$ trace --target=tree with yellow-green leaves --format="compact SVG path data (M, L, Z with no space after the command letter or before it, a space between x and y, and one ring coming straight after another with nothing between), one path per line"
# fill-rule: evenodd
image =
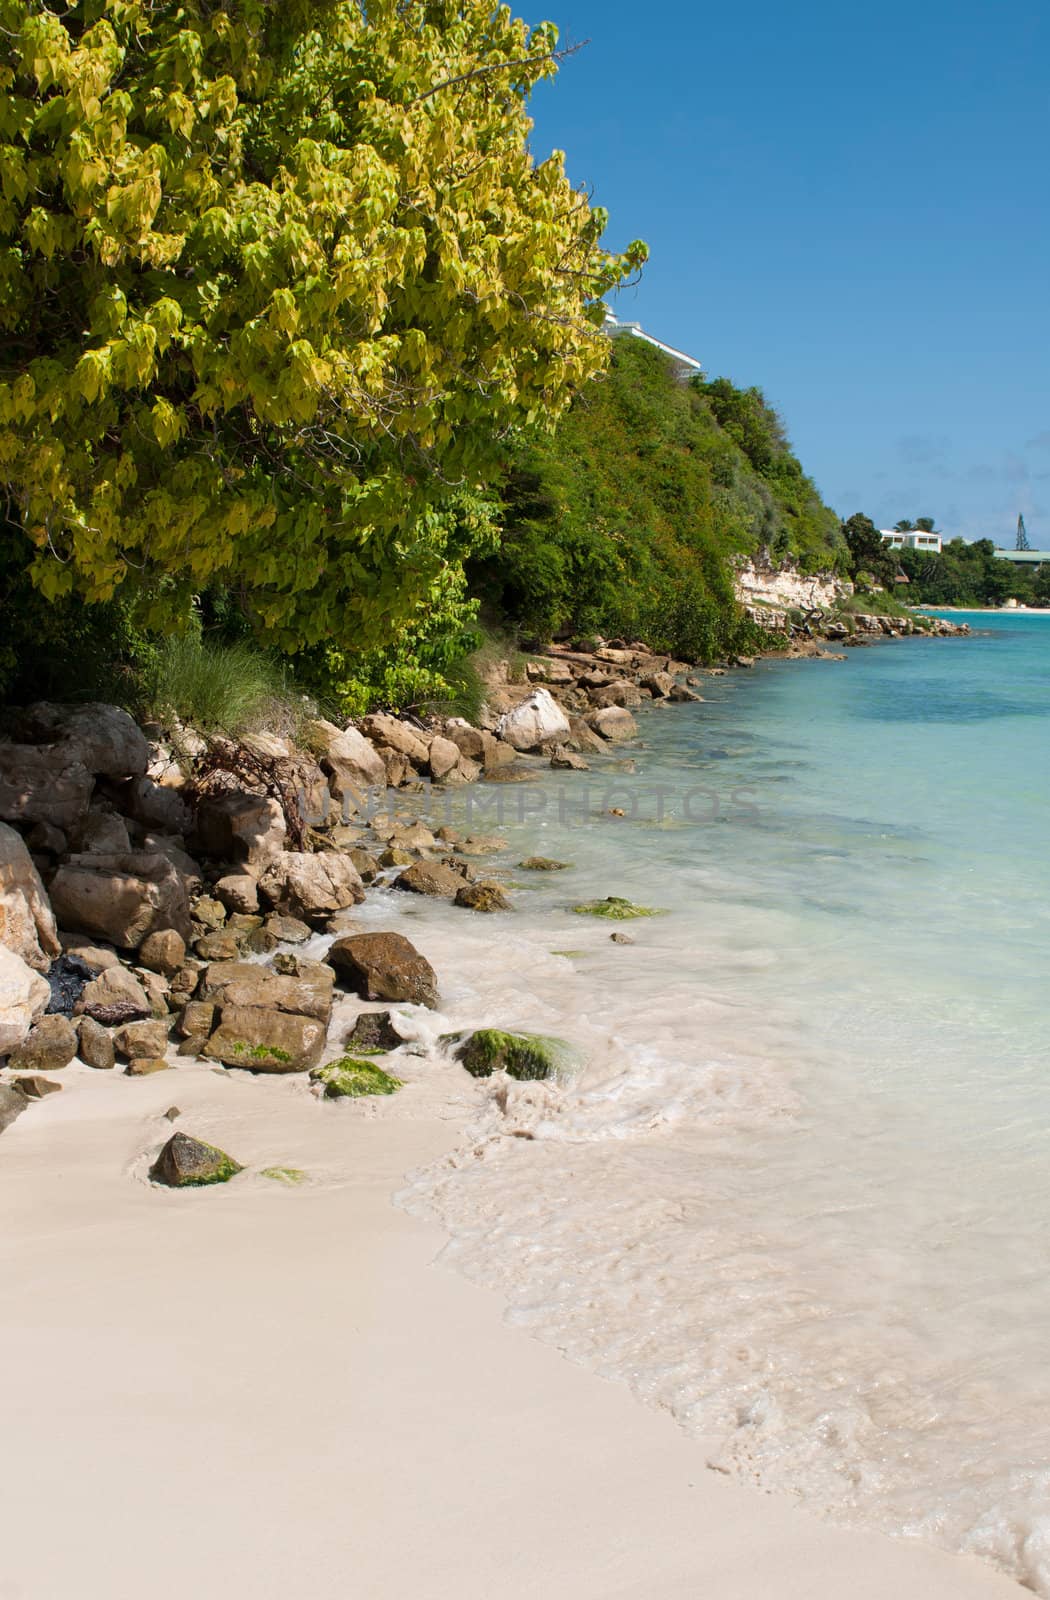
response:
M292 650L337 637L364 648L390 640L486 522L473 496L507 433L527 423L552 423L604 361L600 300L645 258L640 244L617 256L600 246L606 216L568 182L560 153L536 163L528 148L527 94L558 69L557 31L478 0L85 0L69 5L0 0L0 484L9 520L28 536L33 583L48 597L135 595L149 627L166 628L186 617L191 594L216 585L233 590L263 635Z

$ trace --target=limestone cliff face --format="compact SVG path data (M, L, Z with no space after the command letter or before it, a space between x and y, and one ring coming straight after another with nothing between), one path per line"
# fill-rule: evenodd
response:
M778 564L763 559L761 552L757 557L748 558L739 565L734 573L734 584L738 600L747 609L829 608L855 591L853 584L830 572L804 576L793 563Z

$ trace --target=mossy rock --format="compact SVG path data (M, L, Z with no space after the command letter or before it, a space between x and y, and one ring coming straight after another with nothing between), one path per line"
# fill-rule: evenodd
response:
M550 872L568 870L572 864L540 856L531 856L517 863L520 869L529 871Z
M150 1170L151 1181L170 1187L207 1186L226 1182L243 1170L241 1165L221 1149L179 1131L167 1141Z
M374 1062L345 1055L338 1060L313 1070L310 1074L311 1081L322 1086L325 1098L350 1098L392 1094L402 1086L402 1080L386 1072Z
M466 884L456 893L455 904L460 907L487 914L511 909L511 904L500 884L490 880Z
M303 1170L289 1167L275 1166L261 1169L261 1176L282 1184L286 1186L297 1186L306 1181L306 1174Z
M454 1057L474 1077L487 1077L500 1070L520 1081L546 1080L555 1077L569 1050L564 1041L550 1037L525 1033L514 1033L493 1029L477 1029L467 1035L460 1033L443 1036L446 1042L455 1043Z
M572 909L575 914L615 920L626 920L661 915L659 909L640 906L622 897L610 896L605 899L588 902L576 905Z

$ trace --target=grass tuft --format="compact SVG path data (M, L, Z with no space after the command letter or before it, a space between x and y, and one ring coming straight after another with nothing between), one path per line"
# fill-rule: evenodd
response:
M225 733L235 737L263 729L292 732L305 715L305 703L291 688L284 667L272 657L243 642L223 643L192 632L165 639L157 648L149 667L143 693L148 716L162 723L180 722L206 733Z

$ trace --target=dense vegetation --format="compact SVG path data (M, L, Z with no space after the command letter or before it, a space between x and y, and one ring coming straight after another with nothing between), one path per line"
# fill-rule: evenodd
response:
M990 539L968 543L960 539L953 539L944 545L940 555L907 549L895 553L901 569L909 581L908 598L910 603L967 607L998 606L1011 597L1025 605L1050 605L1050 566L1033 569L1005 561L995 555L995 545Z
M850 574L862 593L877 585L904 599L909 606L921 605L968 607L1000 606L1011 597L1024 605L1050 605L1050 565L1040 568L1015 565L996 556L996 547L991 540L968 542L958 538L946 542L939 553L908 548L894 550L882 541L879 531L868 517L856 513L841 525L849 555ZM921 518L895 523L896 531L936 531L933 518Z
M237 0L218 8L206 0L0 0L0 572L7 630L0 644L0 692L113 695L140 709L187 711L225 696L243 721L288 686L345 713L446 698L464 687L463 661L481 640L477 622L543 639L560 630L628 634L701 659L759 642L733 601L730 559L765 547L810 569L844 563L845 544L760 392L720 380L679 383L665 357L639 341L602 337L602 298L645 260L641 244L611 255L600 245L606 216L568 183L560 155L536 164L529 151L528 92L558 69L557 30L527 25L485 0Z
M640 340L616 338L609 373L585 391L551 436L521 439L509 454L502 487L502 538L494 555L471 563L471 577L486 605L541 639L563 631L637 637L689 657L710 658L747 642L733 595L729 559L767 546L778 559L794 555L808 571L840 564L846 555L836 516L822 502L788 446L779 420L757 389L738 390L726 380L679 382L667 357Z
M527 93L557 69L556 29L527 25L485 0L293 0L279 6L190 0L83 0L63 9L28 0L0 0L0 136L4 173L0 212L0 482L6 520L24 532L32 581L50 599L77 593L95 603L125 596L150 628L184 627L194 593L217 586L234 593L259 638L293 652L342 633L357 649L387 644L472 547L477 526L461 502L492 470L508 429L556 417L606 359L600 298L645 259L640 245L616 257L600 247L606 216L568 183L560 154L535 164L528 148Z

